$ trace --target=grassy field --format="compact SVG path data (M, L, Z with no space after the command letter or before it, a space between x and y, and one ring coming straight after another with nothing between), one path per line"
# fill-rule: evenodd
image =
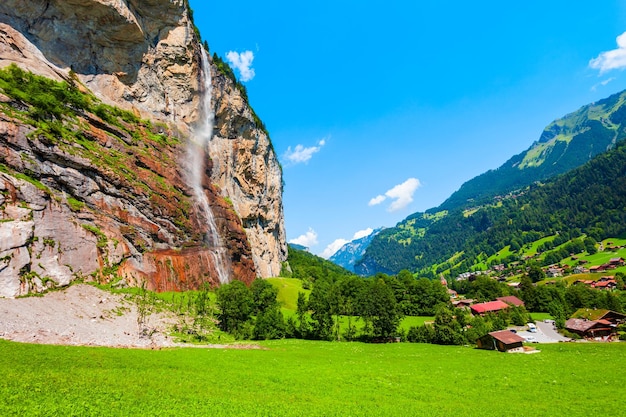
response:
M506 415L533 416L561 416L618 415L623 408L623 401L618 393L626 378L622 370L626 368L626 344L565 344L541 345L541 353L532 355L510 354L468 348L405 343L384 345L283 340L262 343L263 349L176 349L159 351L32 345L0 341L0 416L65 415L118 416L122 415L267 416L498 416ZM601 401L590 401L590 393L605 391Z
M270 278L266 280L278 289L277 301L281 304L282 307L288 310L296 311L297 307L298 292L304 292L307 296L310 294L310 290L303 289L301 280L293 278Z

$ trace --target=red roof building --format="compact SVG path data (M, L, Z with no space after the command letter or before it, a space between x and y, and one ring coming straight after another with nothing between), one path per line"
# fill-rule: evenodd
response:
M476 304L471 305L470 308L473 314L483 315L489 312L495 312L509 308L509 304L499 300Z
M524 302L515 296L507 296L503 297L499 297L496 299L504 302L512 306L519 307L524 306Z

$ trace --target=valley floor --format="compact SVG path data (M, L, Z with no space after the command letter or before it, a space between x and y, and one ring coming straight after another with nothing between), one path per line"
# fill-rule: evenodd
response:
M82 415L115 416L153 415L166 416L192 415L205 416L484 416L608 416L623 415L623 400L618 390L624 383L623 369L626 365L626 343L562 343L541 345L541 353L536 355L515 355L466 347L404 343L380 344L317 342L291 339L259 343L264 349L249 350L225 349L120 349L24 344L0 340L0 415L40 416L45 415ZM593 400L590 393L604 393L601 401Z

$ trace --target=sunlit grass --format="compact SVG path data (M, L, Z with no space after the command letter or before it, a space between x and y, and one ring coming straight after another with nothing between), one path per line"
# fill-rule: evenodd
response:
M551 415L590 416L588 392L590 388L613 391L624 383L623 369L626 364L626 344L566 344L540 345L542 352L534 355L506 354L463 347L452 347L421 344L383 344L339 343L283 340L263 343L264 350L177 349L157 351L30 345L0 341L0 415L102 415L313 416L405 416L410 415L447 416L451 415L484 416L519 415ZM601 408L609 414L622 408L620 395L604 395Z

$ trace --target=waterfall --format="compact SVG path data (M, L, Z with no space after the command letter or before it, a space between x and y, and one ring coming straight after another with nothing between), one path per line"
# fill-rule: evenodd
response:
M194 193L196 207L204 214L208 228L205 238L205 243L209 248L218 277L220 283L229 283L228 265L226 249L222 243L219 235L212 211L202 185L204 174L204 161L208 156L208 148L213 132L214 113L211 106L212 86L209 60L205 49L201 47L202 51L201 67L203 86L202 96L200 102L200 115L198 124L194 127L192 138L188 143L187 154L187 161L189 172L188 182Z

